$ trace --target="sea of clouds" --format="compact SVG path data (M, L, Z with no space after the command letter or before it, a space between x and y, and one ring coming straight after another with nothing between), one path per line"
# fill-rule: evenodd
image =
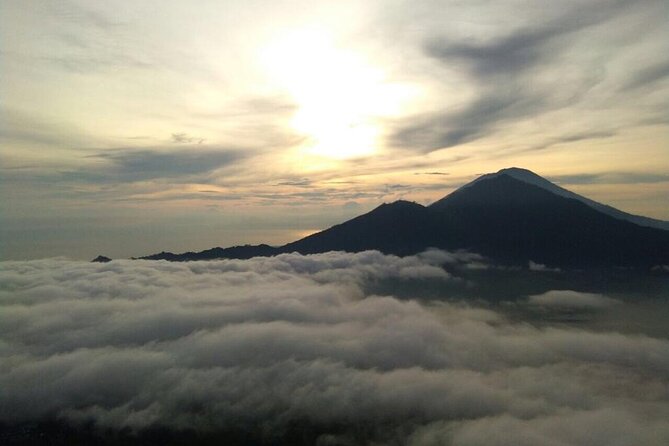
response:
M430 251L417 256L401 258L371 251L355 254L336 252L309 256L286 254L270 258L179 263L121 260L100 264L56 259L0 263L0 423L10 425L54 419L71 424L91 422L97 427L135 432L157 427L175 431L213 432L252 431L268 442L280 442L283 432L304 425L316 430L316 444L503 445L669 445L669 339L568 325L543 325L508 317L495 306L467 304L462 301L411 299L369 294L370 284L388 279L416 284L426 281L458 282L453 265L481 267L483 259L473 254ZM539 295L521 296L515 306L597 311L626 304L601 294L554 290Z

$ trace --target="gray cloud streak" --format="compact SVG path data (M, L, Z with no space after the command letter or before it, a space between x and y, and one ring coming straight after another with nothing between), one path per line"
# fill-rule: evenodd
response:
M623 172L605 172L597 174L582 174L551 176L550 180L560 184L636 184L669 182L669 174L655 173Z
M520 89L513 89L507 92L497 91L484 93L480 97L456 111L446 111L418 118L416 123L399 130L394 137L398 144L410 147L422 147L421 151L430 152L438 149L451 147L478 139L492 132L496 124L529 116L538 112L542 109L546 102L546 98L541 95L534 95L530 93L522 93Z
M658 82L665 80L669 75L669 61L665 61L646 68L639 71L623 86L623 90L633 90L635 89L652 87Z
M237 149L224 149L204 148L197 145L177 150L139 150L119 149L115 151L105 151L89 157L103 161L102 165L98 165L84 169L62 173L65 177L74 180L97 183L118 182L132 182L165 178L171 179L196 175L202 176L221 168L228 167L249 156L249 152ZM199 182L205 182L201 177Z
M489 136L499 131L501 126L510 125L524 119L573 106L583 101L590 90L605 80L605 73L598 60L580 61L578 68L569 58L576 54L575 48L585 37L586 33L629 13L631 2L611 1L570 7L568 11L556 16L548 12L546 16L513 28L504 35L497 35L483 39L465 41L461 37L428 35L423 46L424 53L446 67L468 73L467 81L476 89L473 98L462 104L407 118L398 124L391 139L392 145L428 152L460 145ZM628 83L627 88L658 81L666 75L666 66L661 64L642 72ZM558 140L550 141L536 148L545 148L561 142L573 142L568 135ZM560 63L570 66L567 78L545 76L566 70ZM600 132L610 136L616 132L608 130ZM648 4L657 4L651 0Z
M604 308L621 303L620 301L600 294L578 292L570 290L553 290L542 294L529 296L529 304L546 307L553 307L575 309L595 309Z

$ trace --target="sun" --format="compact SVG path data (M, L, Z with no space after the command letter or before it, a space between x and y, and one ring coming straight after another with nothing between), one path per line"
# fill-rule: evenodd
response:
M382 135L380 120L398 112L408 95L407 88L387 81L383 70L373 65L363 54L338 47L332 35L322 29L307 28L288 32L274 38L261 52L261 59L271 79L290 94L298 107L290 123L294 130L307 137L302 149L308 153L332 159L346 159L370 156L378 150Z

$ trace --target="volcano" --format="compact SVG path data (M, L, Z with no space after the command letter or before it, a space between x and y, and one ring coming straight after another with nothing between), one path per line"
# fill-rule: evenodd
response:
M407 201L399 201L381 205L368 213L278 248L265 245L213 249L196 253L173 254L165 252L142 258L184 261L218 258L246 258L292 252L308 254L336 251L356 252L375 249L386 254L409 255L431 248L477 252L503 264L514 265L527 265L530 261L550 266L572 268L629 267L650 267L669 264L669 222L629 214L566 190L526 169L511 168L479 177L429 206Z

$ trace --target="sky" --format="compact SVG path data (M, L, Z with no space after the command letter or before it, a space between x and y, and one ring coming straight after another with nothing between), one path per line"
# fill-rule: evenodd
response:
M86 260L100 254L126 258L165 250L178 252L247 243L282 244L363 213L383 203L405 198L427 205L481 174L513 166L527 168L575 192L632 213L669 220L669 12L665 0L511 1L235 1L94 1L0 0L0 258L25 259L60 256Z

